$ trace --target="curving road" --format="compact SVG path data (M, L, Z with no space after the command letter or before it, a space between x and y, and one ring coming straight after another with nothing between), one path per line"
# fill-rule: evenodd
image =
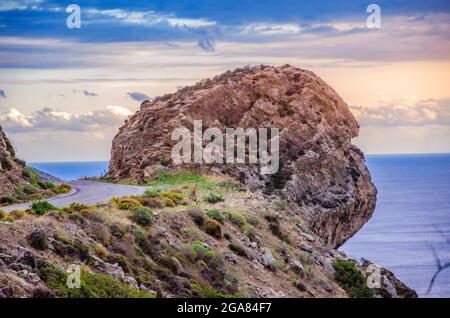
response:
M58 196L48 199L48 201L57 207L63 207L75 202L91 205L98 203L106 203L113 197L129 196L142 194L149 188L167 188L171 185L165 185L148 187L127 185L86 181L76 181L74 182L69 182L73 189L70 193ZM30 207L31 203L26 203L15 205L2 207L0 208L9 212L16 209L19 210L24 210Z

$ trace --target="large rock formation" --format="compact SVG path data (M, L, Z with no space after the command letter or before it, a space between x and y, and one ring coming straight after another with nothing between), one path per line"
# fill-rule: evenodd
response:
M132 178L141 181L151 177L160 169L174 168L171 159L171 150L176 142L171 140L171 133L175 128L186 127L192 131L193 120L203 120L203 128L218 127L223 131L228 127L256 128L275 127L280 130L280 169L276 174L262 176L258 165L200 165L199 169L217 171L231 175L254 190L260 190L269 195L279 195L284 199L298 205L298 211L309 217L312 229L325 239L329 246L338 247L358 231L371 216L375 208L376 192L361 151L351 144L351 139L358 135L358 124L344 101L332 88L312 72L286 65L281 67L264 66L243 68L227 72L216 77L182 89L177 92L142 103L140 110L129 119L114 138L110 166L110 176L115 179Z
M20 183L24 181L22 174L22 169L25 164L23 161L17 159L15 155L15 151L13 146L10 140L8 139L0 126L0 195L11 194L15 193L17 187Z

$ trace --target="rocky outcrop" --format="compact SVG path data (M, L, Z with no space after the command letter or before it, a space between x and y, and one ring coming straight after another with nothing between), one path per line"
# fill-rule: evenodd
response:
M13 146L10 140L8 139L0 126L0 195L11 194L15 193L17 187L21 182L25 182L22 176L22 169L25 165L24 162L16 158L15 151Z
M280 67L262 66L237 69L153 100L143 102L139 111L131 117L119 131L113 141L109 174L114 179L132 178L140 182L151 177L160 169L175 168L171 160L171 150L176 142L171 139L171 134L175 128L185 127L192 131L194 120L202 120L203 128L216 127L223 131L227 128L256 128L273 127L280 129L280 167L276 174L260 175L260 165L254 164L195 165L195 168L231 175L254 190L259 190L268 195L276 195L298 206L298 211L309 217L312 229L322 237L330 247L338 247L358 231L374 212L376 198L376 189L372 183L362 152L351 144L351 139L357 136L359 127L345 102L332 88L312 72L286 65Z
M379 286L375 290L378 295L383 298L418 298L416 291L412 289L407 286L402 282L390 271L384 268L377 267L379 268L380 282ZM371 265L373 269L374 264L368 260L362 259L361 269L369 276L374 273L371 270Z

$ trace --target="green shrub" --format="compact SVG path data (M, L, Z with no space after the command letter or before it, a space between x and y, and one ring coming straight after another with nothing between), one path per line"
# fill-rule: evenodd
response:
M49 211L53 210L57 210L57 208L49 202L45 200L41 200L41 201L34 202L31 207L32 210L36 215L41 216L48 212Z
M132 210L132 214L131 219L136 223L142 226L146 226L150 225L154 222L155 218L155 215L154 215L152 210L146 207L133 207Z
M56 194L60 194L69 193L72 189L72 187L68 184L62 183L64 184L57 185L52 188L51 191Z
M204 261L207 263L211 262L214 259L215 255L213 251L208 248L203 242L198 241L194 241L191 245L192 248L196 255L196 259L199 259Z
M234 212L229 212L228 215L228 219L234 224L239 226L243 226L246 222L246 218L245 217L242 213L236 211Z
M147 198L156 198L161 196L161 189L154 188L150 188L145 192L143 196Z
M226 294L208 287L200 285L199 283L195 281L190 284L191 288L196 291L204 298L243 298L243 295L242 295L238 293L232 294Z
M118 199L118 208L122 210L128 210L134 207L138 207L142 206L140 202L135 199L127 197L122 198Z
M215 220L210 219L210 220L207 221L205 225L205 232L210 235L217 238L221 238L222 236L222 228L220 224L220 223Z
M208 216L213 219L222 223L225 221L225 217L219 210L215 209L211 210L210 209L207 213Z
M5 204L3 205L7 204L5 205L9 204L12 204L16 202L16 199L11 195L3 195L5 196L0 196L0 204Z
M5 210L0 209L0 220L2 220L6 218L8 214Z
M45 190L49 190L53 188L54 188L54 183L50 181L40 181L40 179L37 183L40 188Z
M338 283L347 293L349 297L356 298L369 298L374 297L374 291L367 286L367 279L363 273L358 269L353 261L345 260L336 260L331 264L335 270L335 278Z
M38 186L37 181L38 183L39 177L39 176L36 170L30 167L23 167L22 170L22 176L27 180L31 183L30 184L36 187Z
M225 201L225 199L219 194L215 194L217 193L210 192L205 198L204 200L209 203L213 203L212 204Z
M185 171L171 174L163 171L161 171L156 179L151 183L152 185L161 184L167 185L168 184L173 185L188 184L205 182L203 177L195 171Z
M67 280L69 274L65 273L57 268L51 267L44 267L39 270L39 274L42 280L46 282L48 286L56 290L60 296L68 298L150 298L154 297L153 295L139 290L132 287L107 275L100 273L94 273L86 271L81 271L80 282L80 288L68 288L66 284Z
M161 195L166 198L167 198L176 202L182 201L184 198L184 197L181 193L169 192L162 192Z

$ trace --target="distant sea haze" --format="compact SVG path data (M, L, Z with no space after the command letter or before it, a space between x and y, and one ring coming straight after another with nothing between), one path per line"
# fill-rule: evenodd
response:
M370 155L366 156L369 169L378 191L377 206L373 217L358 233L340 248L349 256L356 259L365 258L394 272L399 279L416 290L421 297L450 297L450 268L440 273L430 293L426 293L431 279L436 269L436 265L431 247L435 248L442 262L450 262L450 243L445 239L450 240L450 154L429 154L425 155ZM29 165L66 181L87 177L99 176L108 170L108 161L98 161L94 162L33 163Z
M88 161L84 162L55 162L49 163L45 162L39 163L29 163L30 166L49 174L54 176L64 181L72 181L77 180L81 178L88 177L93 177L100 176L108 171L108 161Z

